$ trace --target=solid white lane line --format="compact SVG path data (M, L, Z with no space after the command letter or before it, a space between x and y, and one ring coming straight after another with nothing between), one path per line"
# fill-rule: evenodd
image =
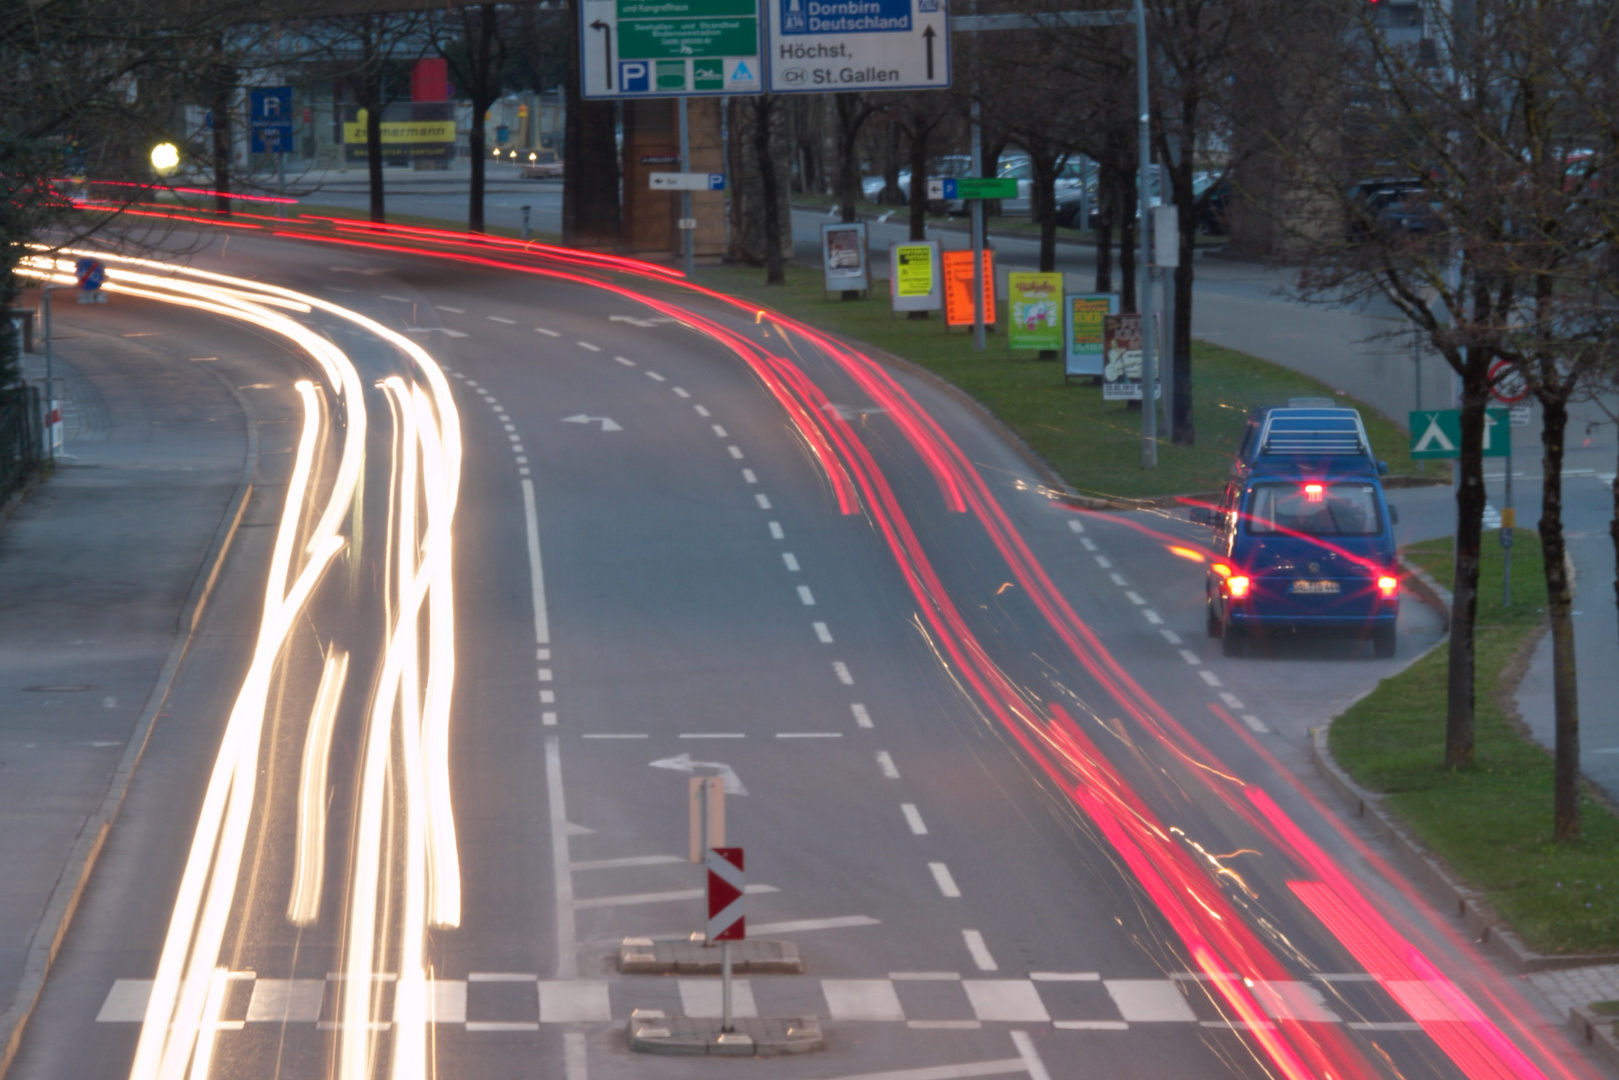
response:
M496 972L474 972L467 975L467 982L537 982L539 978L538 973Z
M1269 733L1270 729L1261 721L1256 716L1249 714L1244 714L1241 718L1245 725L1256 733L1262 734Z
M901 810L911 832L915 835L928 835L928 830L915 804L909 803L901 803Z
M1116 572L1110 574L1111 581L1118 587L1125 587L1128 583L1126 579L1120 574Z
M1222 701L1226 706L1234 711L1243 711L1246 707L1238 697L1228 691L1223 692L1219 695Z
M1095 560L1098 566L1104 569L1110 569L1112 565L1111 561L1105 556L1099 554L1095 556Z
M1219 687L1224 685L1215 673L1206 669L1202 669L1198 673L1203 680L1211 687Z
M962 1080L975 1077L996 1076L1027 1072L1027 1064L1020 1056L1009 1059L907 1069L842 1077L838 1080Z
M1031 972L1028 977L1033 981L1074 982L1094 982L1100 979L1099 973L1093 972Z
M979 971L998 971L998 966L987 946L981 933L974 929L964 929L962 933L965 944L976 966Z
M1172 645L1178 646L1183 643L1182 639L1173 631L1166 628L1160 630L1161 635Z
M746 483L751 484L757 483L757 477L752 469L742 469L742 475Z
M831 738L841 738L843 733L837 732L783 732L775 734L777 739L808 739Z
M942 862L929 862L928 866L934 880L942 895L946 898L960 898L962 894L954 880L946 864Z
M888 751L877 751L876 758L879 768L885 778L898 779L900 774Z
M680 387L676 386L671 388L676 395L682 398L688 398L691 396L687 391Z
M706 895L706 889L689 889L660 892L617 895L573 900L574 909L585 910L607 907L634 906L697 899ZM744 889L746 895L766 894L780 892L779 888L771 885L748 883Z
M590 739L600 739L604 740L623 739L645 739L649 737L649 734L627 733L584 733L581 738Z
M622 356L614 356L614 360L625 366L633 367L637 366L634 362Z
M465 310L460 308L443 305L434 305L435 309L438 310L458 314L464 314Z
M800 566L794 554L790 552L785 552L782 556L787 569L791 572L799 572Z
M1144 608L1142 613L1149 623L1155 625L1161 625L1163 621L1161 617L1153 610L1149 608Z
M720 425L716 424L712 425L712 429L716 436L722 438L727 438L728 436L727 431Z
M517 321L512 319L503 317L490 315L485 317L490 321L506 325L515 325Z
M742 459L744 456L743 452L736 446L733 445L726 447L733 459Z
M768 523L769 530L773 538L779 540L784 539L784 531L778 522L772 521Z
M1125 596L1130 602L1136 605L1145 605L1146 601L1137 593L1126 589Z
M1095 543L1087 537L1082 537L1080 541L1081 545L1088 551L1095 552L1097 549Z
M851 710L858 726L862 728L872 728L873 724L866 708L862 703L851 703Z
M573 863L573 870L627 870L632 866L663 866L669 863L682 863L686 861L676 855L632 855L626 858L592 858L581 863ZM479 978L475 975L469 975L465 978Z
M408 298L385 294L379 294L379 298L384 300L403 303L411 303L415 302Z
M698 404L693 407L700 417L708 417L712 414L702 405Z
M578 973L577 956L578 946L574 907L574 894L570 866L568 830L561 772L559 738L553 734L545 738L545 758L555 897L557 979L575 979Z
M558 338L562 335L558 332L544 327L535 327L535 331L552 338Z
M1053 1021L1053 1027L1059 1030L1115 1030L1120 1031L1129 1029L1129 1024L1123 1021L1095 1020L1097 1021Z
M800 585L796 587L798 595L802 603L806 606L815 606L815 601L813 595L808 586Z
M1190 650L1184 648L1179 650L1180 655L1187 664L1196 666L1201 664L1201 658L1195 653Z
M599 352L601 351L600 347L592 343L585 341L578 341L577 344L581 347L594 352Z
M681 739L742 739L746 737L744 733L682 733L677 736Z
M472 1033L491 1032L533 1032L539 1030L539 1022L497 1021L468 1021L465 1025L465 1030Z
M1083 524L1076 519L1070 519L1068 522L1068 526L1070 530L1076 533L1081 533L1085 532Z
M656 381L661 382L666 381L665 377L656 372L648 370L646 373L648 377Z
M537 511L532 479L524 478L521 482L523 494L528 553L531 576L531 600L533 608L536 644L543 646L549 645L549 627L544 585L544 576L537 519Z
M772 509L771 504L767 496L763 494L757 494L755 498L758 505L761 509Z
M982 1028L982 1022L977 1020L906 1020L907 1027L911 1029L926 1030L978 1030Z
M907 972L902 971L898 972L890 972L887 977L892 981L960 981L962 977L959 972L947 971L925 971Z
M750 924L747 930L756 935L763 935L879 925L881 920L865 916L848 916L819 919L796 920L773 923Z
M845 685L853 685L854 681L845 663L841 661L835 661L832 665L835 674L841 683Z
M812 624L815 632L819 641L824 644L829 644L833 643L833 637L826 623L818 621ZM809 599L806 603L813 604L813 599Z

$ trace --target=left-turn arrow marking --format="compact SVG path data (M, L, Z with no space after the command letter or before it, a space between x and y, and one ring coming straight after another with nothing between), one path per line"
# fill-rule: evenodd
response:
M602 431L607 432L624 430L619 424L607 417L594 417L583 414L563 418L563 422L587 424L600 423Z

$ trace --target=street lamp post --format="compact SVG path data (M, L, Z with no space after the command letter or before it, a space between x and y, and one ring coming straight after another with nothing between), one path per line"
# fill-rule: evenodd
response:
M1149 212L1149 178L1151 165L1148 61L1147 35L1143 0L1134 0L1134 15L1137 31L1138 89L1139 108L1138 225L1139 252L1137 271L1138 310L1141 318L1142 364L1141 374L1142 398L1142 463L1144 468L1155 468L1157 464L1157 406L1150 270L1151 236L1151 216Z

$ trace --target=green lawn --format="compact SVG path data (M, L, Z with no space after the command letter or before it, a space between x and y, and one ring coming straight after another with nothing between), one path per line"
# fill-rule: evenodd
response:
M1061 363L1037 360L1034 352L1010 353L1001 334L990 334L985 352L973 350L970 331L945 332L940 312L921 322L894 316L880 287L868 299L845 301L823 292L820 270L789 266L787 287L766 288L759 269L700 268L697 279L703 285L750 299L808 323L902 357L950 381L978 400L1029 444L1076 490L1096 496L1144 497L1215 491L1223 484L1248 409L1298 396L1329 397L1362 410L1376 452L1397 474L1438 475L1434 467L1424 474L1407 454L1408 438L1397 426L1319 382L1242 353L1195 340L1193 346L1193 409L1198 445L1185 449L1160 440L1156 471L1141 467L1140 414L1121 403L1103 403L1099 387L1075 381L1065 385Z
M1549 953L1619 950L1619 821L1602 806L1588 799L1583 803L1584 839L1565 846L1552 845L1552 759L1501 707L1501 675L1544 617L1545 593L1537 534L1520 528L1515 534L1512 607L1501 606L1503 557L1491 534L1486 535L1477 633L1476 762L1468 771L1443 769L1447 650L1442 647L1387 681L1333 723L1329 738L1335 759L1367 789L1387 794L1386 804L1424 844L1485 895L1490 905L1532 948ZM1413 545L1406 556L1446 584L1452 573L1450 537Z

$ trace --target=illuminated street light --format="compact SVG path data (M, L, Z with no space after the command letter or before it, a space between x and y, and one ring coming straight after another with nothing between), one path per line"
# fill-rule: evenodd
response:
M165 142L154 147L151 152L150 157L153 168L159 176L170 176L178 169L180 158L178 149L173 143Z

